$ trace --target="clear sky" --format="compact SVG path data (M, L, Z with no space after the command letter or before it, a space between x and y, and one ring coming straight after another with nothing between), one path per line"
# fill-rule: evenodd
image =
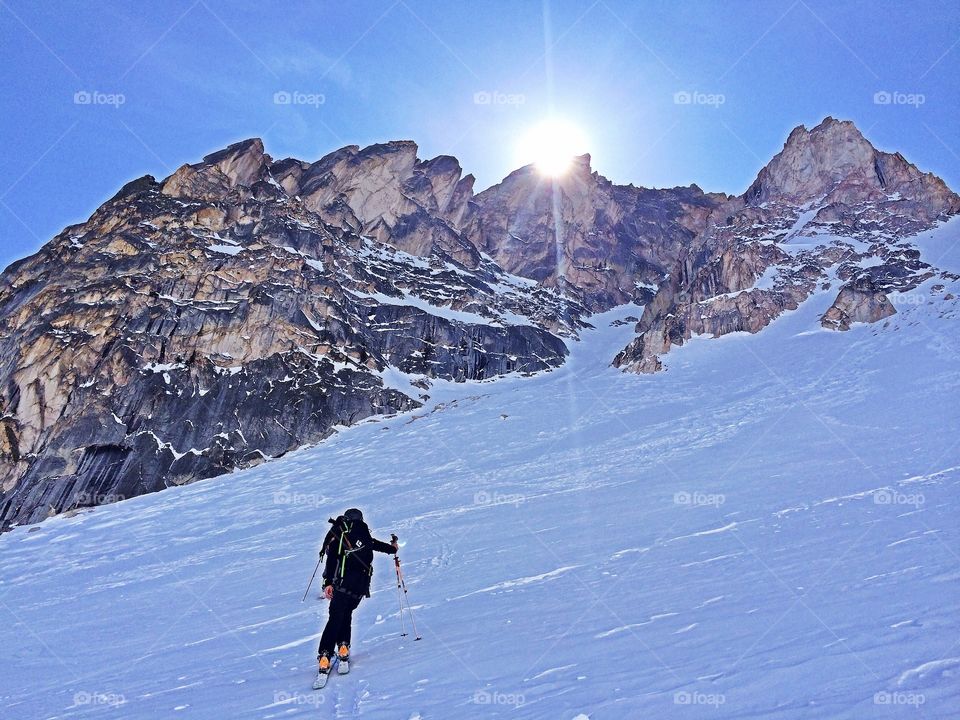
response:
M852 120L881 149L898 151L960 191L960 4L953 0L888 1L767 0L760 2L497 0L358 0L327 2L176 0L152 2L0 0L0 92L5 108L0 117L0 267L35 250L67 224L83 220L126 181L148 173L160 177L240 138L260 136L271 156L313 160L340 146L398 139L415 139L423 158L452 153L484 189L526 161L516 144L550 113L578 126L587 137L595 169L616 182L659 187L696 183L707 190L741 193L797 124L814 125L827 115Z

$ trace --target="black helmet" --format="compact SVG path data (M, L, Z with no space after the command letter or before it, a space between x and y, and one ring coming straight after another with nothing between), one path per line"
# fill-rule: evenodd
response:
M352 522L355 521L362 521L363 519L362 513L359 509L355 508L351 508L346 510L343 516L346 519Z

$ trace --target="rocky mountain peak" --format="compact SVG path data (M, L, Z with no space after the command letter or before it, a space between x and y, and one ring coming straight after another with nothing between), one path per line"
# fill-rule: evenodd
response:
M234 180L236 184L249 184L265 163L265 154L263 142L260 138L250 138L230 145L223 149L207 155L203 159L203 164L210 165L216 165L220 171Z
M356 146L342 148L307 166L285 165L283 176L277 179L287 192L300 197L308 209L318 213L330 224L344 225L415 255L429 255L433 249L440 249L470 267L477 267L480 255L459 236L457 228L473 195L473 175L463 176L459 162L451 156L440 156L423 162L417 157L418 147L413 141L402 140L372 145L361 149Z
M265 153L262 140L258 138L250 138L233 144L221 150L205 156L200 163L183 165L163 182L162 193L174 197L203 197L239 186L249 187L267 175L267 169L272 160Z
M591 164L592 158L590 153L584 153L584 154L574 157L571 163L571 168L570 172L574 174L581 173L589 174L593 173Z
M372 172L375 176L384 177L392 176L399 177L405 177L410 175L417 164L418 145L408 139L375 144L362 148L351 157L348 166L362 172Z
M838 279L842 284L835 303L823 317L823 327L844 331L856 322L878 322L896 312L886 294L908 292L942 271L928 264L903 240L933 228L960 211L960 198L937 177L919 170L900 155L877 151L853 123L829 117L812 129L795 127L782 149L761 172L743 197L719 206L705 232L696 234L689 251L645 308L637 327L638 336L615 360L615 365L643 373L661 369L660 356L695 335L718 336L737 331L758 332L785 311L795 309L815 292L828 289Z
M815 204L822 206L839 203L849 207L859 203L906 199L914 202L913 210L928 221L953 212L959 207L957 198L937 176L922 172L897 153L892 154L877 150L864 136L852 121L827 117L810 131L803 125L797 127L790 133L782 150L761 171L744 196L747 203L756 207L768 202L785 202L797 205Z
M569 169L561 175L553 178L545 175L539 171L535 163L530 163L511 172L499 183L495 187L505 186L517 188L526 187L534 191L555 186L563 188L570 192L580 192L589 191L592 182L585 182L595 174L591 165L592 159L589 153L571 158Z
M822 198L841 183L853 179L859 184L880 190L882 186L875 172L876 150L864 137L854 123L829 117L811 130L802 125L795 128L788 137L783 148L760 173L745 195L749 203L759 204L775 198L800 203Z

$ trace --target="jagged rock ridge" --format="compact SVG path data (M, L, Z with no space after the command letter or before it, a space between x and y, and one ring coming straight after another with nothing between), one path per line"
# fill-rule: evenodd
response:
M696 186L660 190L614 185L591 169L589 156L580 157L567 177L551 181L527 166L477 196L456 159L445 155L424 162L411 141L340 149L315 162L271 159L258 139L236 143L159 181L149 176L132 181L84 223L67 228L36 254L9 267L0 282L0 520L4 527L229 471L322 439L339 426L416 407L433 379L472 380L557 367L588 313L631 302L644 306L635 340L612 360L618 367L643 373L661 369L661 355L694 335L758 330L820 288L840 284L836 301L823 318L824 327L842 330L854 322L874 322L895 312L885 293L912 288L940 271L923 262L907 238L960 211L960 199L941 182L896 155L876 151L851 123L828 118L814 129L797 128L743 196L705 193Z

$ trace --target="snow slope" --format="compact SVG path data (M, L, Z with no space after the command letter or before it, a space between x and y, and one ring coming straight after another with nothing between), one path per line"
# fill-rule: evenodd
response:
M927 286L914 291L922 300L901 304L889 327L859 326L847 333L822 331L817 320L836 293L818 295L759 334L694 340L666 356L667 373L634 377L609 368L609 360L632 337L632 324L610 325L639 309L628 306L597 317L562 369L538 376L464 385L434 385L428 405L415 413L353 427L324 443L257 468L18 529L0 538L1 717L6 718L591 718L955 718L960 704L960 525L957 521L960 471L960 371L956 308ZM312 693L316 642L327 608L315 589L300 603L328 517L354 505L362 508L379 538L397 532L422 642L399 637L398 601L390 559L378 555L373 595L356 614L353 672ZM957 254L941 237L928 240L948 267Z

